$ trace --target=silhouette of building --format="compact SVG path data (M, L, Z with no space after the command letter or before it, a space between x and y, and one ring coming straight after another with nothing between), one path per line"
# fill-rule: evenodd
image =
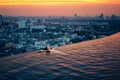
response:
M104 14L100 14L99 17L102 21L104 18Z
M75 12L74 17L76 18L78 16Z
M0 15L0 26L2 26L2 15Z
M116 15L112 14L114 15L111 15L111 19L114 20L116 20Z

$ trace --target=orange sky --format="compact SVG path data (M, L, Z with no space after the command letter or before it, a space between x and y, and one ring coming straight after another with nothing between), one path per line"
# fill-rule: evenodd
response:
M120 0L0 0L0 14L14 16L46 16L50 15L67 16L71 16L75 13L77 13L79 15L84 16L88 15L92 16L97 15L101 13L104 13L105 15L109 15L113 14L120 15Z

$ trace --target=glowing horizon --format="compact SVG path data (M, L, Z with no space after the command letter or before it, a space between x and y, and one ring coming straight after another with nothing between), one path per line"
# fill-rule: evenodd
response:
M120 0L0 0L0 14L12 16L46 16L50 15L65 16L70 16L74 14L75 13L76 13L82 16L88 15L92 16L90 15L94 16L99 14L102 13L106 15L117 14L115 15L120 15Z
M118 0L113 1L115 0L98 0L100 1L96 0L0 0L0 5L47 5L45 4L50 5L52 5L61 4L59 5L64 4L94 4L92 3L96 4L94 3L101 4L120 4L120 1Z

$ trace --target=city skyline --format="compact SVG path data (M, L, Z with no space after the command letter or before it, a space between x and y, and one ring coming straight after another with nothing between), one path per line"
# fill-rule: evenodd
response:
M81 16L87 16L85 15L94 16L101 14L102 13L106 15L110 15L114 14L120 16L120 11L119 13L120 7L120 2L119 0L113 1L115 0L100 0L102 1L94 0L73 0L75 1L71 0L1 0L0 3L0 14L10 16L47 16L51 15L52 17L52 15L59 16L73 16L74 13L75 15L75 13Z

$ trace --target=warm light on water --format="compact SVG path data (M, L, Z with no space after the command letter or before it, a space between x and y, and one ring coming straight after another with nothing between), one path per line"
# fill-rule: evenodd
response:
M62 51L58 53L49 53L41 52L37 51L32 53L17 55L6 58L0 59L0 79L10 79L14 80L18 79L23 80L64 80L119 80L120 78L120 69L119 71L120 65L120 33L117 34L110 37L108 37L101 39L74 44L60 47L55 50L58 51Z

